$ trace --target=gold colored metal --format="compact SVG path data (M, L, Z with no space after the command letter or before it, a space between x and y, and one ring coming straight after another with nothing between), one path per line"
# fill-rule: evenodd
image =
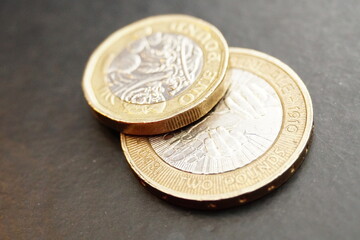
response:
M259 198L268 193L273 191L290 178L299 167L304 159L309 147L313 126L313 110L310 96L304 84L295 72L282 62L266 54L248 49L230 48L230 68L240 69L254 74L263 79L274 88L282 104L283 115L281 129L276 139L263 155L246 165L230 171L213 174L196 174L180 170L167 163L156 154L147 137L132 136L121 134L121 143L124 153L131 168L145 187L164 200L186 207L204 209L217 209L230 207L247 203Z
M139 135L151 135L163 133L175 130L191 123L202 117L212 109L225 93L228 87L228 83L225 79L229 56L227 43L221 33L215 27L204 21L193 17L182 15L162 15L144 19L131 24L117 31L108 37L94 52L88 62L84 73L82 85L86 100L94 112L96 117L103 123L123 133ZM182 90L167 99L156 99L149 103L138 101L124 97L123 99L115 94L116 90L124 91L124 89L115 89L112 93L107 80L107 75L117 57L129 48L130 43L138 44L143 39L152 37L157 41L157 33L167 37L165 44L172 45L172 41L185 39L197 52L202 56L198 62L198 71L189 79L194 81L189 83ZM136 59L126 62L130 69L134 63L139 64L140 52ZM161 69L160 65L166 63L167 59L159 57L159 73L154 73L156 78L159 74ZM151 49L153 55L157 55L157 49ZM188 67L193 66L189 59ZM144 72L154 70L140 69ZM185 66L185 76L189 78L186 74L187 67ZM188 45L182 48L189 50ZM129 60L124 57L124 61ZM143 64L143 68L148 66Z

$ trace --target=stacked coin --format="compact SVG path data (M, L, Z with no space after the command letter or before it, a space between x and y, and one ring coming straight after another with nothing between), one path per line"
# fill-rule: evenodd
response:
M227 43L218 29L204 21L193 17L181 15L162 15L141 20L119 30L106 39L93 53L86 67L83 80L83 89L88 103L98 119L103 123L121 132L121 144L129 165L144 186L161 198L179 205L191 208L208 209L219 209L244 204L256 199L275 189L287 180L301 164L308 149L313 126L313 114L311 99L306 87L294 71L278 60L263 53L248 49L232 48L228 49Z

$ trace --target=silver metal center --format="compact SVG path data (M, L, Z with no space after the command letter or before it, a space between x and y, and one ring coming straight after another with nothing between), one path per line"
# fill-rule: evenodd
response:
M159 136L149 138L151 144L156 153L166 162L175 168L192 173L205 174L220 173L237 169L255 160L267 151L278 136L282 123L282 118L283 114L281 102L276 92L266 81L251 73L237 69L231 69L231 80L232 84L224 98L218 104L213 111L200 121L181 130Z
M201 71L203 63L203 53L200 47L193 41L184 35L157 32L133 42L113 59L106 73L106 80L112 93L121 99L128 102L138 104L152 104L170 100L189 87L197 78Z

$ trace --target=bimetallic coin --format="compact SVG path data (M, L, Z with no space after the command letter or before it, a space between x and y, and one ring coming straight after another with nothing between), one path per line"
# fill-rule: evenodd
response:
M119 30L106 39L93 53L86 67L83 79L83 88L86 99L100 121L118 130L128 134L151 135L172 131L196 121L210 111L225 93L228 87L228 83L224 77L228 62L228 49L226 41L218 30L213 26L197 18L181 15L164 15L149 18L136 22Z
M298 76L287 66L278 60L263 53L248 49L230 48L230 67L229 74L232 84L225 96L213 110L204 118L182 129L161 135L149 137L138 137L121 134L121 143L129 165L138 177L143 185L163 199L185 207L205 209L219 209L243 204L254 200L274 190L287 180L299 167L307 153L313 126L313 113L311 99L305 86Z

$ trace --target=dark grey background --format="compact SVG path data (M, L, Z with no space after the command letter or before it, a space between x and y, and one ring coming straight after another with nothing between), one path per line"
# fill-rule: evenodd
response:
M120 1L27 1L1 0L0 5L0 233L0 239L227 239L359 239L360 231L360 143L360 5L359 1L235 1L216 0L208 1L148 1L142 0ZM289 182L269 196L246 206L213 213L181 209L158 199L141 187L127 165L119 145L118 135L97 123L91 115L83 97L80 84L85 63L96 46L113 31L143 17L163 13L185 13L202 18L216 25L223 33L230 45L256 49L277 57L292 67L304 81L312 96L315 114L315 135L310 154L299 171Z

